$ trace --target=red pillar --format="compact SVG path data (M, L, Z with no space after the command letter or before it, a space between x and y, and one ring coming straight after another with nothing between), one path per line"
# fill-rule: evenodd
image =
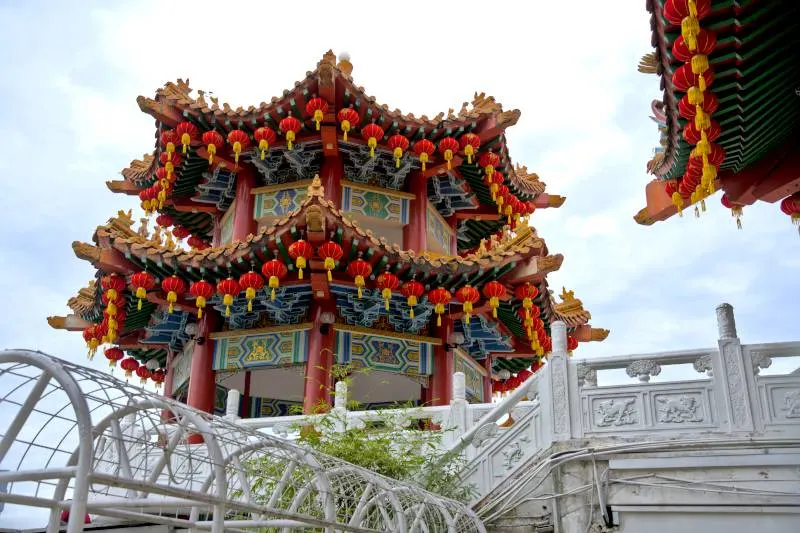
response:
M337 208L341 209L341 195L342 193L341 180L343 176L343 164L340 156L337 151L337 155L326 156L323 160L320 171L320 177L325 193L326 198L334 203Z
M220 245L221 237L221 224L222 216L218 215L214 217L214 224L212 234L212 241L211 243L213 247L217 247Z
M449 226L452 232L450 242L450 249L449 253L453 256L458 255L457 244L457 233L458 221L457 216L453 215L449 217L448 216L447 221Z
M452 398L452 379L454 371L454 352L446 347L447 341L453 331L453 321L447 314L442 317L442 326L439 328L442 341L442 345L434 347L434 357L433 374L431 384L432 405L449 405Z
M311 318L312 326L308 333L307 352L308 356L305 371L303 409L305 413L311 413L316 410L322 401L328 403L333 386L331 373L335 346L335 332L332 324L321 324L321 316L324 311L335 312L335 307L332 301L322 302L313 301L311 308Z
M212 413L214 409L215 392L216 390L215 373L213 369L214 341L209 338L209 334L215 331L217 320L217 313L212 309L207 308L198 325L198 331L192 356L188 393L187 404L199 410Z
M251 192L255 185L255 178L252 172L246 168L241 168L237 175L235 208L233 225L232 238L233 241L242 241L246 239L249 234L255 234L257 225L254 216L254 196Z
M490 403L492 398L492 382L491 378L492 370L492 356L488 353L484 361L484 367L487 372L487 376L483 376L483 403Z
M403 248L406 250L413 250L418 253L422 253L428 249L427 242L427 181L421 172L416 171L409 174L409 192L415 196L410 202L409 211L409 222L403 229Z

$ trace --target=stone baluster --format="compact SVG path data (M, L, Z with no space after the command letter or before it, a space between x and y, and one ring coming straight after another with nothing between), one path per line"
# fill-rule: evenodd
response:
M560 321L556 321L551 324L552 346L553 350L545 367L545 381L540 388L541 403L546 410L545 416L550 419L548 425L552 433L553 441L570 440L572 432L569 377L567 343L567 330L565 323ZM575 375L575 384L577 387L577 375ZM576 371L576 368L570 369Z
M233 388L228 391L227 397L225 414L225 418L232 420L237 420L238 418L240 399L240 392Z
M348 388L347 383L342 380L336 382L334 389L334 406L333 410L334 420L334 430L338 432L343 432L346 428L346 424L348 415L347 410Z
M452 398L450 405L450 410L445 429L444 443L447 448L459 439L468 430L468 403L466 399L466 386L465 375L462 371L453 373Z
M723 424L727 423L728 432L748 432L754 429L748 374L752 377L752 369L746 365L745 355L736 331L733 309L730 304L724 303L716 308L719 337L718 343L719 351L712 354L712 365L717 405L722 406L720 414Z

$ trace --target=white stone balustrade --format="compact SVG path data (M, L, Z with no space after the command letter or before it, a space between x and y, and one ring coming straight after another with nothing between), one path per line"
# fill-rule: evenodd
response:
M790 371L784 375L761 375L761 370L769 368L775 358L800 356L800 342L742 345L737 336L732 307L724 303L717 308L719 336L718 346L714 348L590 359L571 359L566 351L566 326L559 321L552 324L553 351L544 367L498 404L468 404L464 397L464 374L454 374L452 405L376 411L347 411L346 406L346 384L337 383L335 408L347 425L361 426L370 421L392 421L398 431L414 426L420 421L429 420L445 429L444 446L453 452L464 453L468 461L464 479L478 486L480 494L487 494L523 463L560 442L611 436L633 441L678 439L690 434L693 438L800 438L800 373ZM238 422L252 428L267 430L284 437L292 437L292 428L316 417L288 417L245 419ZM606 385L598 380L598 374L611 370L625 371L631 382ZM676 381L652 380L674 365L682 365L687 368Z

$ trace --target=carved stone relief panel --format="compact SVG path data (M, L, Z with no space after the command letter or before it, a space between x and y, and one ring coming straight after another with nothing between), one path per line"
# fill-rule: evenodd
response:
M597 398L592 400L591 407L591 412L595 426L606 428L620 427L640 424L641 416L637 401L635 397L631 396L629 397L607 398Z
M681 393L676 394L658 394L654 395L655 419L658 423L665 424L682 424L701 423L705 421L707 417L704 403L701 394Z

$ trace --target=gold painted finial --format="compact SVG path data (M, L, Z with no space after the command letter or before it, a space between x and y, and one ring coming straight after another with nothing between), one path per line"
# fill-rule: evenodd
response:
M337 65L337 68L346 74L351 75L353 69L353 65L350 61L350 55L346 52L342 52L339 57L339 61Z
M307 190L308 197L316 196L322 198L324 197L324 187L319 176L320 175L315 175L312 181Z
M562 292L560 296L562 303L554 305L557 312L563 315L573 315L583 311L582 301L574 297L574 290L567 291L565 287L562 287Z

